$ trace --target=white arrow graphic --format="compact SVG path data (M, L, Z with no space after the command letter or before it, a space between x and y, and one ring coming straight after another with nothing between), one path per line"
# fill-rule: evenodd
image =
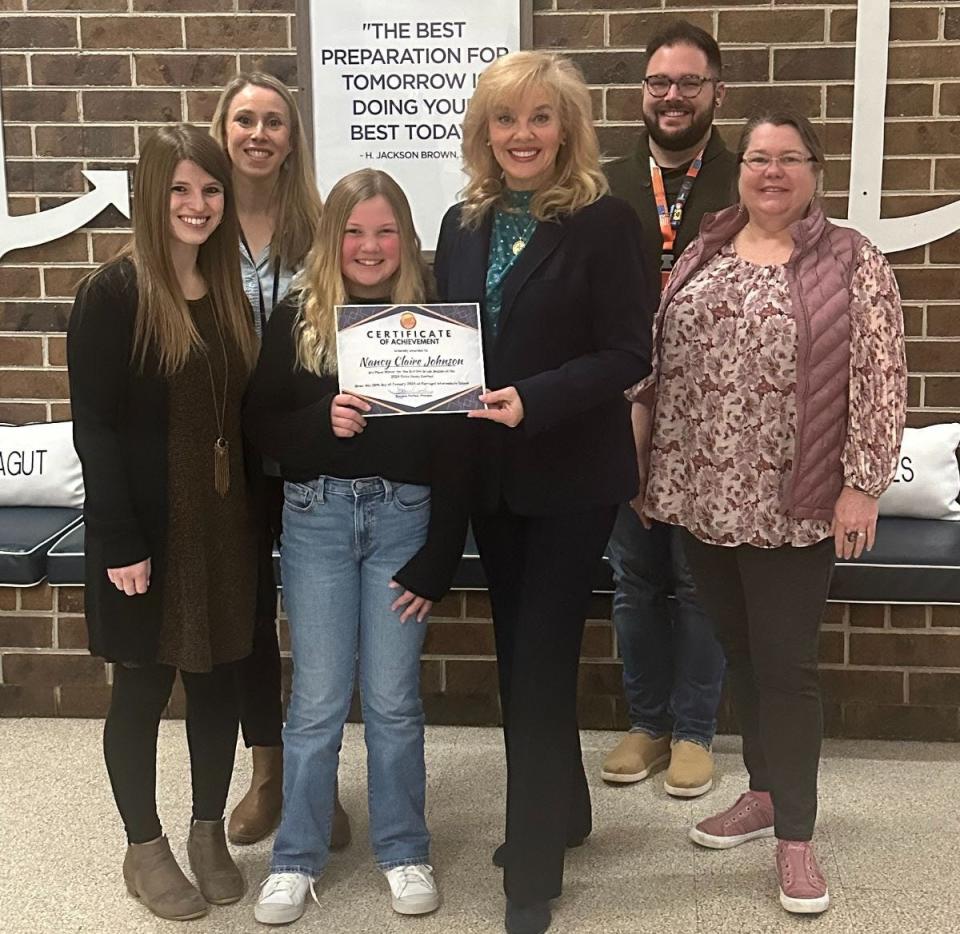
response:
M81 171L93 187L91 191L67 203L34 214L10 216L8 212L7 189L5 171L5 155L2 128L3 124L2 105L0 100L0 257L12 250L54 241L79 228L94 218L104 209L112 204L127 218L130 214L127 171Z
M888 72L888 53L890 18L890 0L858 0L851 163L847 220L836 219L836 223L856 228L868 236L885 253L905 250L932 242L960 230L960 202L951 203L923 213L897 218L880 218L884 145L885 104Z

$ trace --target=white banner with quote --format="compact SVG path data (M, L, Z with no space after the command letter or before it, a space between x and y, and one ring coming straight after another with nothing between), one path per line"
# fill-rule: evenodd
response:
M517 0L488 0L451 4L445 0L353 0L346 2L310 4L310 52L313 137L318 179L324 197L339 178L360 168L371 167L389 172L406 191L425 250L433 249L444 211L457 200L465 179L461 171L461 122L480 72L499 57L520 47L521 3Z

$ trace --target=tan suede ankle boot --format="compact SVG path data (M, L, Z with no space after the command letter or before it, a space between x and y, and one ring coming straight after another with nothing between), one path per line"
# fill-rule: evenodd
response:
M148 843L128 845L123 865L123 875L129 894L140 899L152 912L162 918L170 920L188 920L201 917L207 914L209 907L200 892L189 881L183 873L172 854L166 836L162 836Z
M282 807L283 763L282 747L265 747L253 746L252 750L253 770L250 788L234 809L229 820L227 834L231 843L238 845L253 844L270 834L279 823Z
M245 883L227 848L224 832L224 823L222 819L215 821L194 820L191 824L187 847L189 862L199 888L207 902L216 905L230 904L239 900L245 892Z

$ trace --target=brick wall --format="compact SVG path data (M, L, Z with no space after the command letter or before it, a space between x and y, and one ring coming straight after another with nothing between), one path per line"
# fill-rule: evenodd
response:
M80 169L132 167L144 135L161 122L178 119L209 121L219 88L236 68L264 67L293 85L296 81L294 0L0 0L0 62L10 215L36 212L74 198L85 186ZM534 44L571 53L592 85L603 150L613 156L629 149L640 121L639 90L646 40L662 23L681 15L714 32L723 46L729 92L720 123L732 136L750 108L779 99L799 108L821 126L829 157L826 185L830 213L844 214L848 181L856 3L851 0L535 0ZM960 608L830 605L825 621L822 651L828 730L835 735L960 739ZM960 198L960 1L893 0L883 210L886 216L910 214ZM110 208L88 227L44 246L13 252L0 260L0 421L24 422L69 417L63 334L76 281L125 241L124 220ZM82 590L41 587L24 590L0 589L0 714L86 716L102 713L108 696L109 668L83 651ZM910 424L960 420L960 234L893 257L904 298L910 372ZM423 664L425 697L433 722L491 723L498 717L489 606L484 594L456 593L442 602L430 627ZM614 728L625 719L607 598L597 597L590 614L581 675L583 725Z

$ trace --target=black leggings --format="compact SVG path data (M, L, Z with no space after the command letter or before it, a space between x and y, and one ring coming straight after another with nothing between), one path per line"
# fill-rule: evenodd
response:
M819 630L834 566L834 545L832 537L809 547L785 546L767 549L746 545L728 547L704 544L684 529L682 536L699 598L716 625L718 637L726 655L730 682L743 739L743 756L753 790L770 791L775 807L775 833L778 839L808 841L812 837L817 811L817 776L822 736L822 716L818 672Z
M115 799L130 843L144 843L160 837L162 831L156 805L156 759L159 722L170 696L177 669L166 665L126 667L119 664L115 666L111 704L105 725L103 741L105 759ZM192 817L197 820L219 820L223 815L233 769L238 727L238 716L234 665L221 665L204 674L181 672L187 703L186 729L190 754L193 802Z

